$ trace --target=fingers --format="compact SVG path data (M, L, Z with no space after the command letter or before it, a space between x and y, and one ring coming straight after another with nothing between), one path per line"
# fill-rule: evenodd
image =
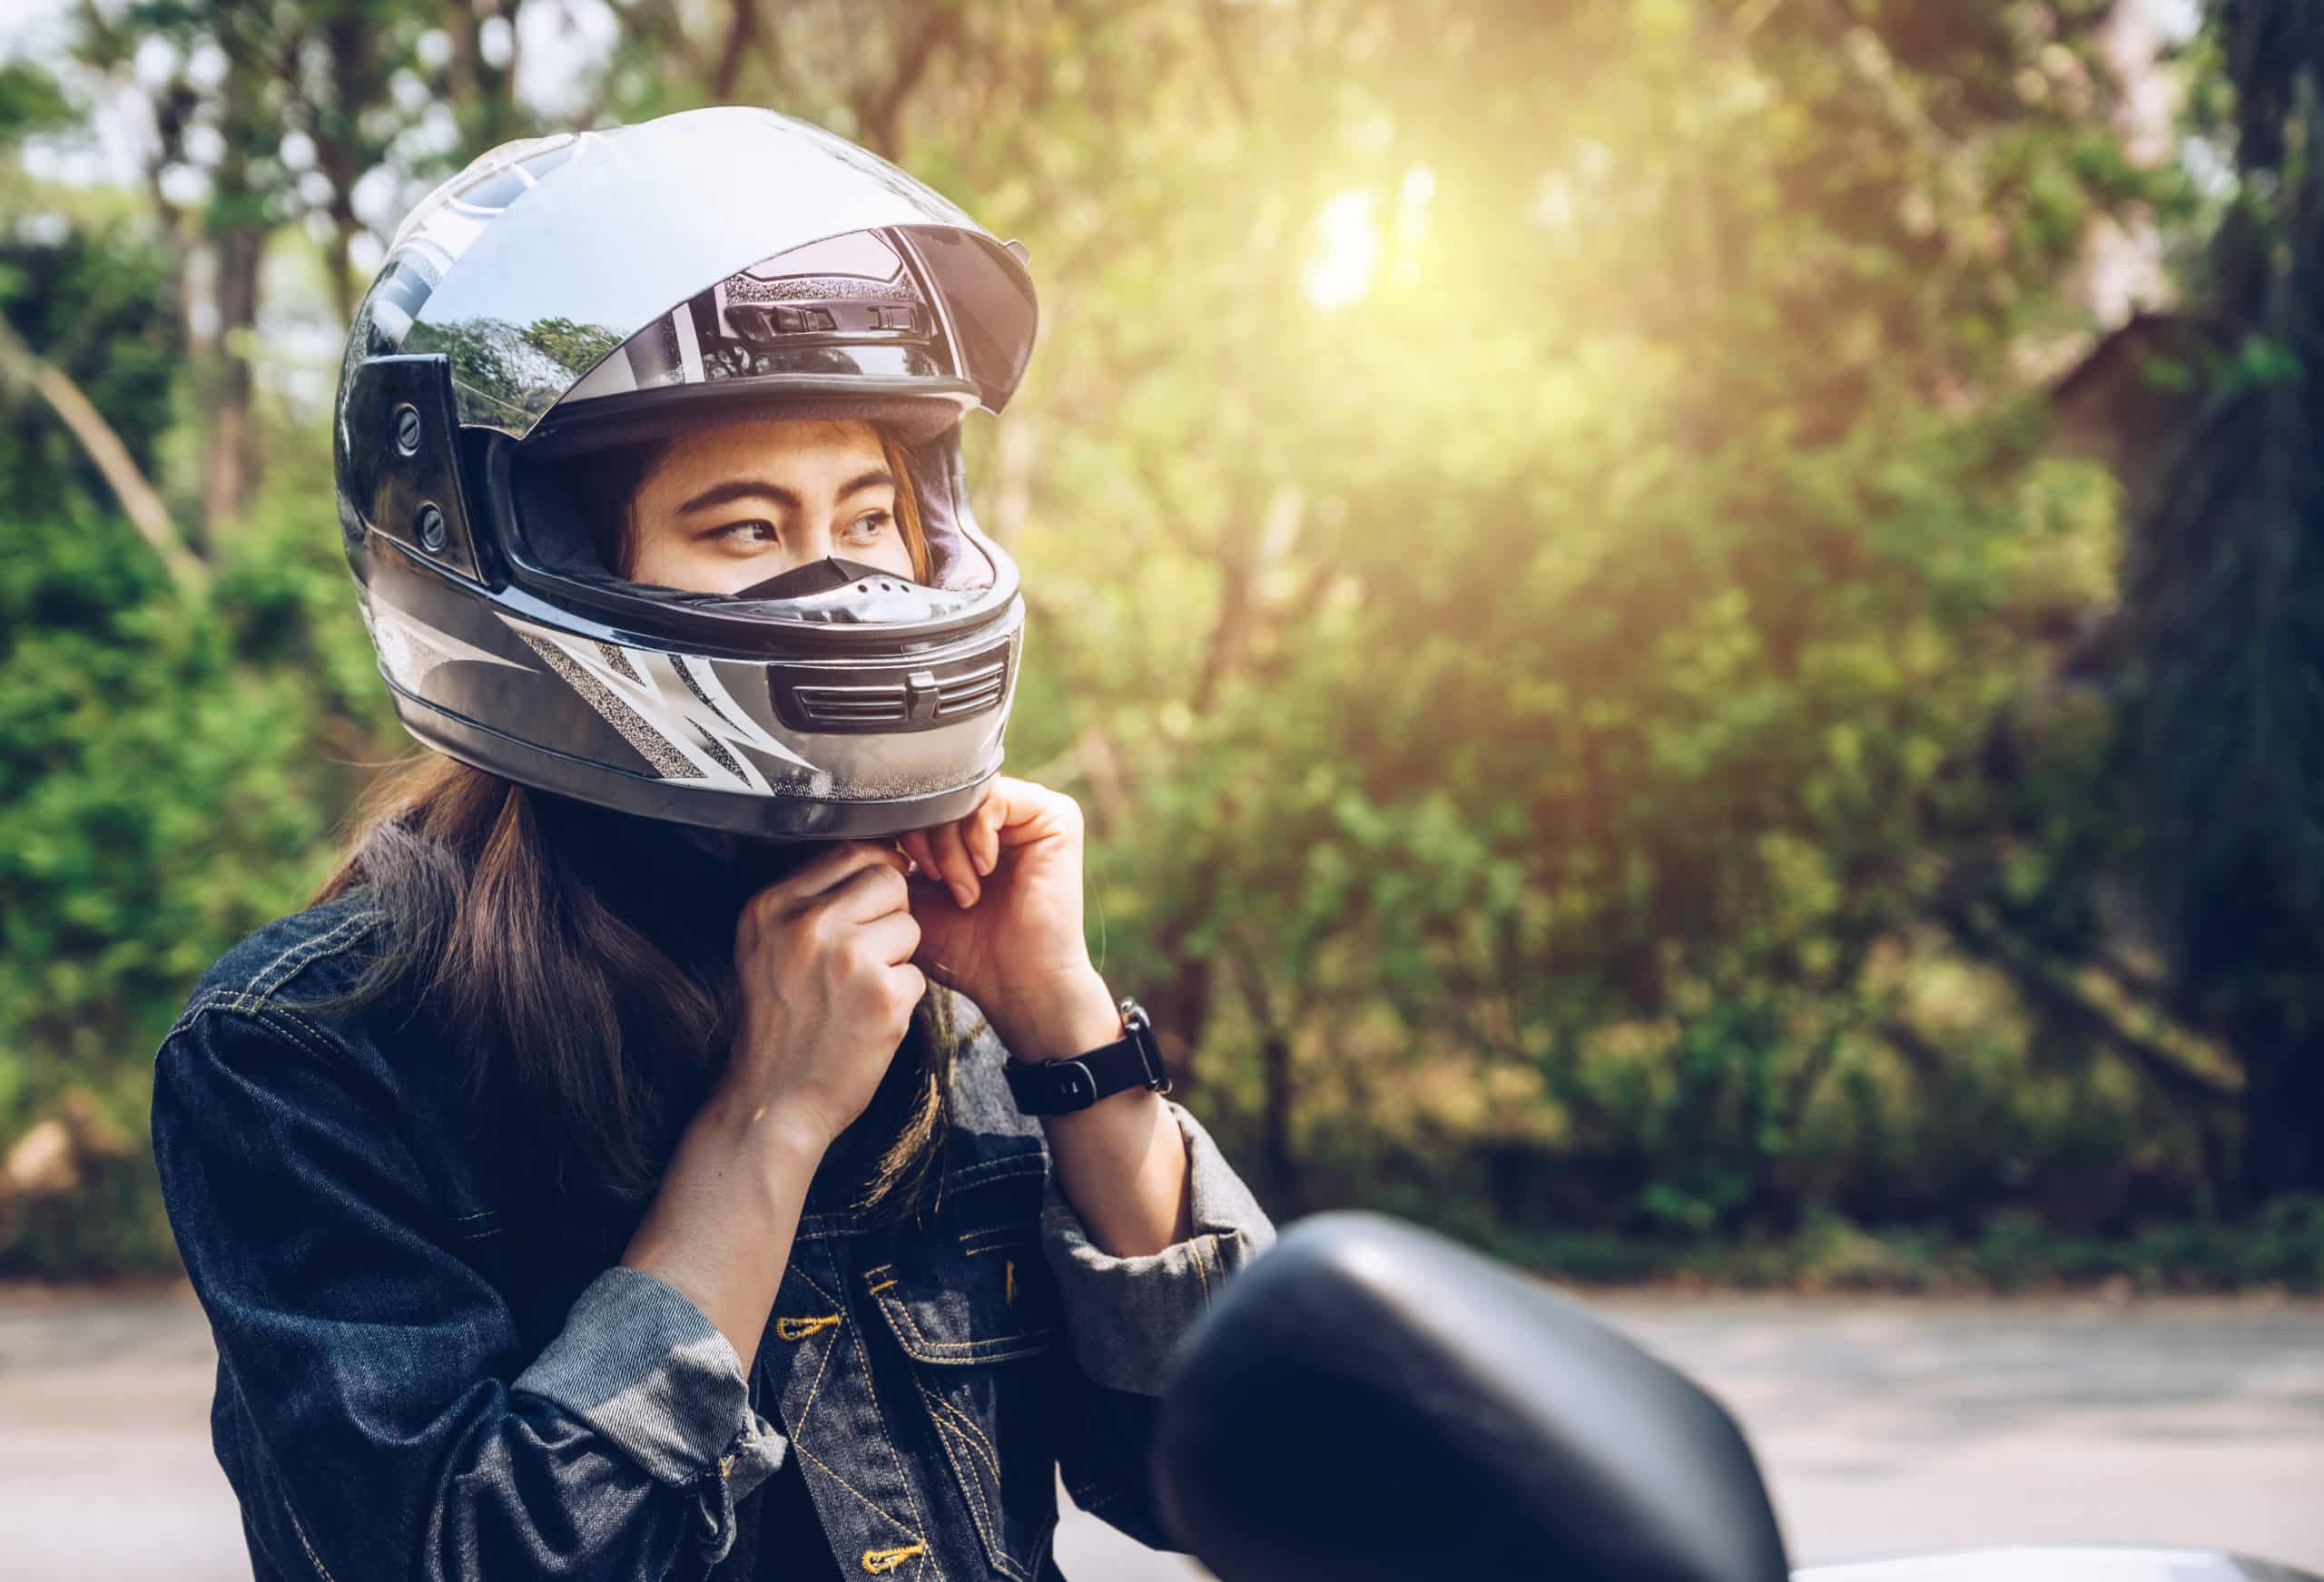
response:
M952 821L925 832L935 860L935 871L950 889L956 902L964 909L974 905L980 889L975 868L970 860L961 831L961 821Z
M863 863L852 870L846 878L812 899L808 908L847 922L866 923L909 909L909 889L902 874L902 862L900 857L894 862Z
M899 837L899 843L921 875L948 887L956 903L964 909L973 906L981 894L980 879L992 873L998 866L1002 828L1014 819L1022 821L1022 811L1008 788L1018 783L997 779L989 784L977 807L960 819Z
M1071 797L1036 783L1004 776L996 776L988 803L979 809L994 818L993 835L996 848L1015 847L1059 837L1078 840L1083 825L1081 810Z
M874 866L885 867L901 874L905 860L893 848L882 842L856 840L834 843L829 851L820 853L771 889L791 898L795 904L811 902L850 880L854 875Z
M921 928L908 909L886 914L861 926L860 935L865 948L872 951L880 961L891 968L909 963L921 944Z
M921 876L932 877L935 870L934 859L929 848L925 830L911 830L897 838L899 844L910 858Z
M1000 844L999 831L1008 812L1009 800L995 788L989 789L987 796L963 822L966 828L965 843L978 875L990 875L997 866Z

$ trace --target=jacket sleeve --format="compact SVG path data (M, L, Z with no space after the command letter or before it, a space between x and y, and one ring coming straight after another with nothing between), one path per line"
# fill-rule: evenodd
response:
M664 1577L694 1550L714 1563L733 1545L734 1501L781 1465L788 1442L750 1406L747 1381L732 1344L680 1291L623 1264L607 1268L572 1304L563 1331L536 1357L522 1356L513 1317L497 1291L433 1232L442 1220L381 1080L321 1026L289 1007L245 998L189 1012L161 1046L155 1064L152 1136L168 1215L221 1355L218 1413L238 1411L246 1429L232 1475L251 1539L282 1574L334 1582L602 1576Z
M1226 1281L1275 1242L1274 1225L1200 1123L1179 1104L1164 1099L1187 1145L1191 1235L1152 1254L1117 1258L1098 1249L1051 1174L1046 1188L1042 1231L1045 1253L1057 1279L1063 1322L1075 1363L1060 1442L1060 1470L1068 1491L1081 1508L1151 1548L1176 1548L1154 1508L1147 1469L1160 1400L1178 1344L1204 1315Z

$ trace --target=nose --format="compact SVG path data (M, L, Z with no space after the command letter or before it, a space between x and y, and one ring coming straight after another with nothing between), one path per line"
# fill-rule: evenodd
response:
M793 566L803 565L832 556L834 544L833 535L827 520L812 520L803 526L792 547L789 562Z

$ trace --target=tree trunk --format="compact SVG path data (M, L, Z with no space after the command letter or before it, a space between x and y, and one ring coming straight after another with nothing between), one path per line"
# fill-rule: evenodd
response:
M1295 1099L1291 1046L1288 1035L1282 1027L1269 1027L1262 1043L1263 1109L1262 1125L1262 1157L1278 1203L1288 1207L1301 1202L1298 1164L1292 1136L1293 1112Z
M714 76L713 100L721 103L731 101L740 82L743 63L759 38L762 22L758 0L734 0L727 35Z
M257 484L258 462L251 358L264 232L241 225L222 231L215 240L217 332L202 381L205 426L202 488L204 527L212 536L241 516Z
M340 327L350 327L359 301L359 283L356 276L351 255L352 245L362 229L350 210L335 200L330 214L333 239L327 254L326 266L334 307Z
M208 592L210 569L191 552L161 498L112 426L68 375L33 352L5 318L0 316L0 361L14 378L25 378L61 418L112 489L125 514L182 589L195 595Z
M1212 997L1213 969L1207 960L1181 960L1169 977L1145 993L1144 1001L1155 1023L1156 1038L1173 1079L1175 1097L1184 1098L1195 1090L1198 1080L1197 1054Z
M2246 1202L2256 1208L2275 1197L2292 1193L2324 1194L2324 1037L2285 1026L2285 1018L2268 1017L2265 1028L2247 1024L2235 1029L2234 1042L2244 1061L2247 1081L2244 1097L2246 1125L2240 1175Z

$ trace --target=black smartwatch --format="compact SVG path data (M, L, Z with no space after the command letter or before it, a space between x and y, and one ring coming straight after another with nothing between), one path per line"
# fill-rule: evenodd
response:
M1134 999L1126 997L1119 1004L1126 1031L1120 1039L1075 1056L1032 1063L1010 1058L1006 1063L1006 1076L1019 1112L1036 1115L1065 1114L1081 1110L1113 1094L1140 1086L1162 1095L1171 1091L1172 1082L1161 1058L1147 1013Z

